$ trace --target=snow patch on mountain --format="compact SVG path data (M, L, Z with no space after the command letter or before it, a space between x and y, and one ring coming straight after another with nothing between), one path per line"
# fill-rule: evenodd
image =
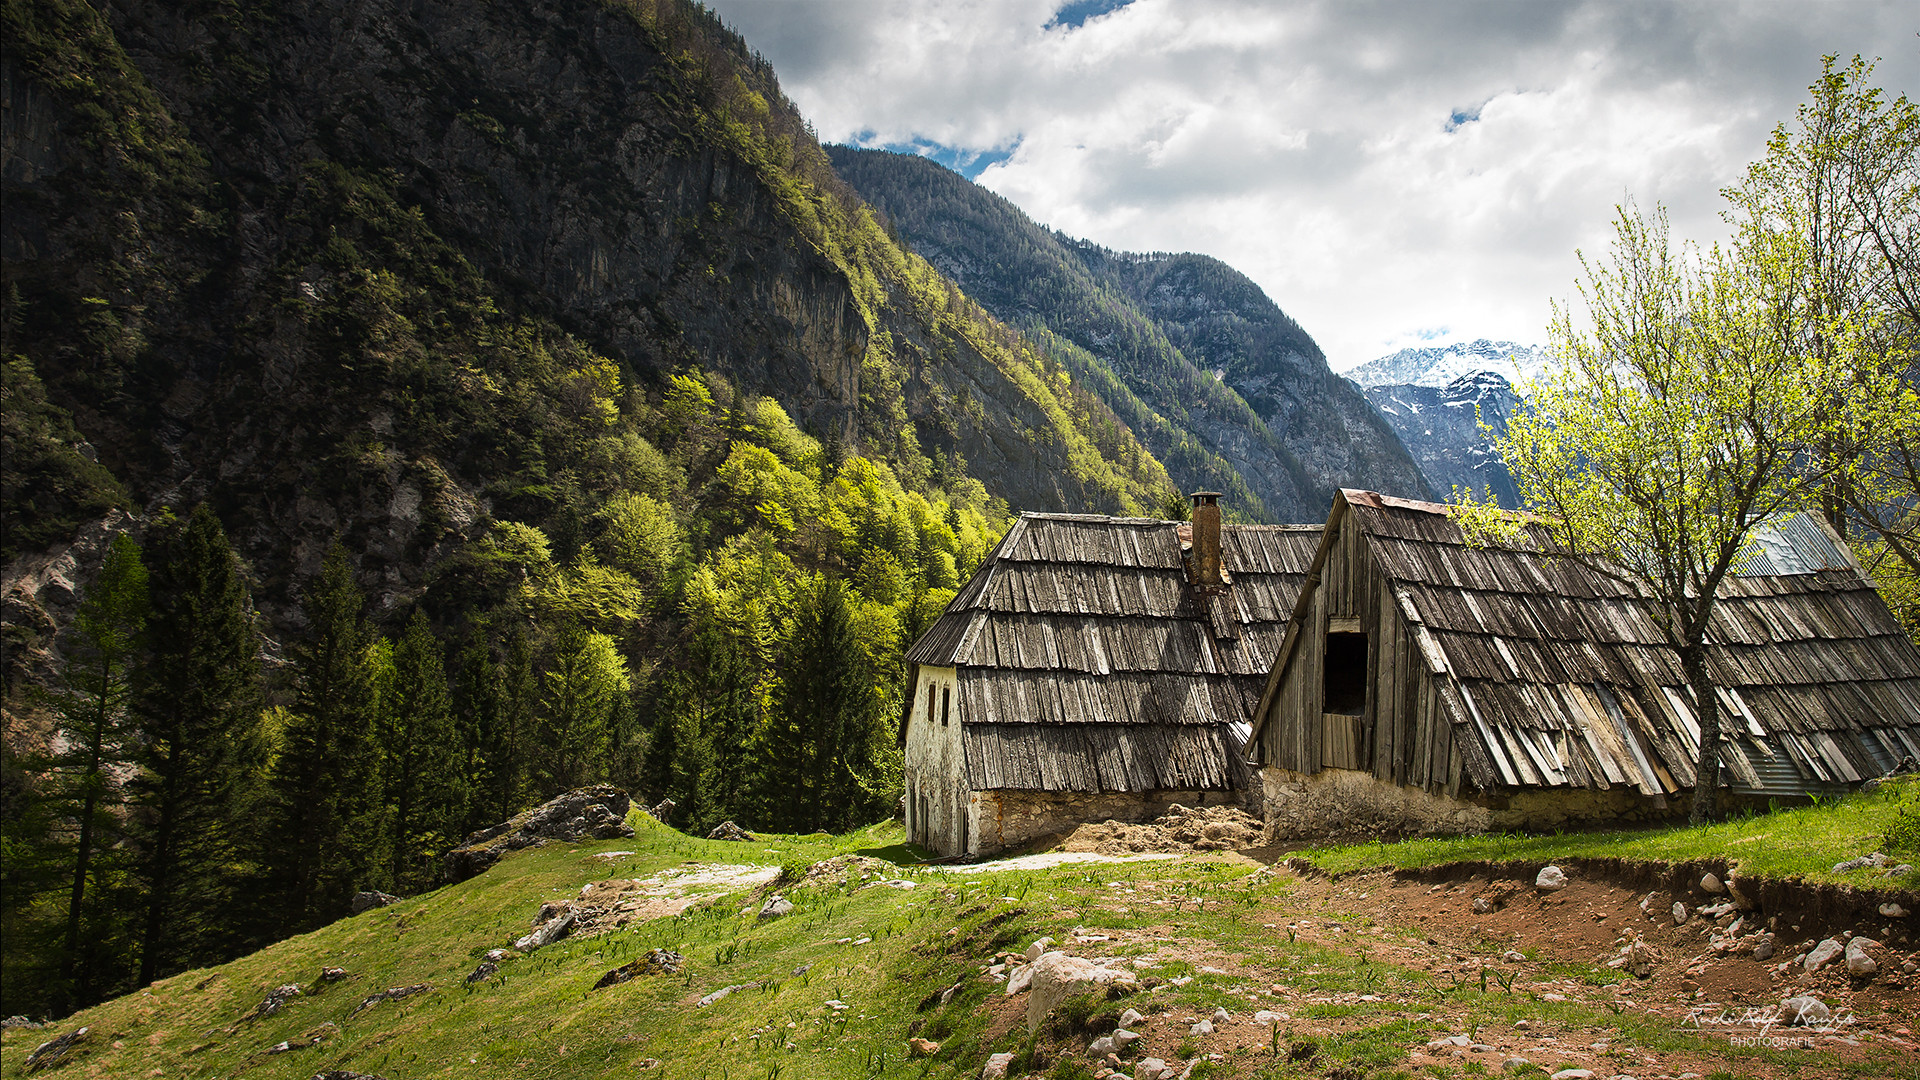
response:
M1511 385L1517 387L1543 373L1551 361L1546 347L1480 339L1470 343L1456 343L1438 347L1410 348L1370 361L1344 373L1345 377L1363 387L1415 385L1442 389L1463 377L1478 372L1492 372L1501 376Z

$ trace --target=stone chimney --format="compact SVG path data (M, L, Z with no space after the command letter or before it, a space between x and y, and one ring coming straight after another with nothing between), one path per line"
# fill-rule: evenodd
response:
M1221 532L1220 510L1217 504L1219 493L1203 491L1192 493L1193 505L1191 515L1192 554L1196 585L1201 588L1220 588L1226 585L1222 574Z

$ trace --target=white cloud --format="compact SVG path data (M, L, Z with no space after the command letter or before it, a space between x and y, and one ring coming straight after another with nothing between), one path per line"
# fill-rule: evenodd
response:
M1550 300L1573 293L1576 248L1603 250L1614 205L1626 197L1668 204L1676 235L1708 240L1720 233L1718 191L1761 153L1769 128L1791 118L1824 53L1880 55L1879 85L1912 94L1920 65L1911 10L1898 3L1765 4L1432 2L1275 4L1229 0L1140 0L1074 28L1045 28L1059 4L1045 0L957 0L935 4L861 0L718 0L712 5L774 64L784 87L826 140L903 143L921 139L966 151L1013 150L978 179L1046 225L1119 249L1204 251L1247 273L1318 339L1336 367L1351 367L1413 340L1542 339Z

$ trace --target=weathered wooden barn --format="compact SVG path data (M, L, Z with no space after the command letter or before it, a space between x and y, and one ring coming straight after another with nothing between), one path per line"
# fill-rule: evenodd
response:
M1685 810L1695 783L1700 734L1679 662L1655 621L1655 607L1634 587L1554 555L1550 536L1537 526L1512 546L1470 548L1445 507L1349 490L1338 493L1261 700L1248 756L1261 775L1270 838L1346 832L1449 832L1659 817ZM1824 525L1803 516L1774 529L1757 544L1742 573L1725 582L1710 633L1710 672L1719 690L1724 734L1720 784L1734 801L1837 792L1920 754L1920 655L1850 554Z
M902 720L909 832L913 841L947 856L993 852L1088 821L1150 819L1176 802L1190 805L1245 801L1249 777L1242 758L1252 715L1317 543L1320 526L1222 526L1214 496L1201 494L1192 523L1066 514L1023 514L939 619L907 653L913 690Z

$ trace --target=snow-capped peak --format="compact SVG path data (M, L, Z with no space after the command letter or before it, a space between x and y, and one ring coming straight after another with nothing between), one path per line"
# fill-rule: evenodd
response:
M1346 377L1361 386L1415 385L1431 387L1444 387L1463 376L1482 371L1496 372L1515 386L1539 376L1547 367L1550 359L1544 346L1480 340L1427 348L1409 348L1365 363L1344 373Z

